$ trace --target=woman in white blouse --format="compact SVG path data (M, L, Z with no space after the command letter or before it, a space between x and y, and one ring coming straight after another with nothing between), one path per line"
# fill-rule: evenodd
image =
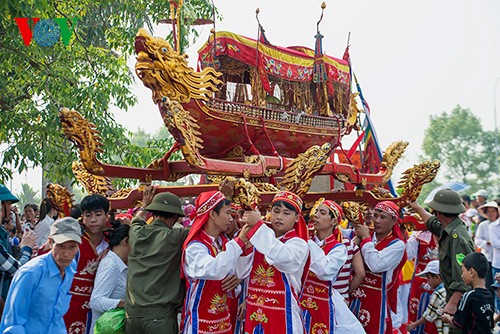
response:
M107 232L107 236L110 250L106 256L101 260L99 264L89 305L92 310L92 318L91 333L93 333L96 320L100 315L109 310L117 308L124 307L124 302L126 291L126 282L128 271L127 263L129 251L128 235L129 229L129 225L120 225Z

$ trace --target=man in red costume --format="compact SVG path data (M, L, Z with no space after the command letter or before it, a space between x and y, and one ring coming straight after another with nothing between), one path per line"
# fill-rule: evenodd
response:
M254 247L252 253L245 258L243 265L245 276L249 275L248 292L246 306L245 333L301 334L305 332L298 301L305 275L308 271L308 258L309 252L307 243L308 237L307 226L301 214L302 206L302 200L296 195L290 192L282 191L275 194L270 215L270 224L263 223L259 211L245 211L242 220L246 224L241 231L247 230L246 237Z
M366 268L366 276L360 286L352 293L351 309L365 329L368 334L379 334L392 333L392 328L390 311L397 312L397 297L398 281L397 277L406 259L405 246L399 225L400 219L400 211L395 203L388 201L378 203L375 207L373 215L374 221L374 232L371 236L368 226L359 224L355 228L356 234L361 240L360 246Z
M79 252L76 258L78 263L77 268L70 291L72 296L69 311L65 314L64 319L68 333L84 334L89 333L91 325L91 311L89 304L100 255L108 248L108 244L104 238L103 232L107 219L107 215L109 208L109 201L104 197L98 194L95 194L84 197L81 203L81 207L83 218L84 231Z
M230 313L227 301L227 290L231 289L229 281L223 279L235 273L236 261L243 252L244 244L238 236L229 241L224 233L230 226L232 219L232 210L229 200L219 191L211 191L200 194L196 200L196 210L194 214L194 221L190 231L183 245L182 272L186 279L187 289L181 325L182 333L188 334L195 333L234 333L230 317Z

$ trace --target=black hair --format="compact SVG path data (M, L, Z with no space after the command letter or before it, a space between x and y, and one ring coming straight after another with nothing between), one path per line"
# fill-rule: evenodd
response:
M217 204L214 208L213 211L218 215L220 214L220 210L221 210L223 206L232 204L231 203L231 201L226 198L225 198Z
M39 212L38 211L38 206L35 204L26 204L23 209L24 210L26 210L28 208L32 208L35 213Z
M489 265L488 261L486 257L483 253L478 252L474 252L465 256L462 263L464 267L469 271L472 267L477 273L479 278L484 279L487 273L489 273Z
M81 210L82 212L89 211L97 211L101 209L106 213L108 213L109 209L109 202L107 198L101 195L97 194L92 194L83 198L80 205L81 206Z
M278 200L272 204L272 207L282 206L290 210L296 212L294 213L298 214L298 212L296 208L291 204L287 202L282 200Z
M82 212L80 206L80 204L76 204L75 206L70 209L70 216L73 218L78 220L82 216Z
M113 228L105 232L104 233L108 240L108 243L111 249L116 246L120 244L121 241L127 237L128 237L129 233L130 226L125 224Z
M468 204L469 206L471 202L471 199L469 195L465 194L463 195L461 195L462 202L464 202Z
M177 217L180 216L176 213L169 212L157 211L152 210L151 212L153 216L156 216L168 219Z
M44 219L49 211L50 211L54 208L54 204L52 202L49 198L44 198L41 203L40 205L39 220L40 221Z

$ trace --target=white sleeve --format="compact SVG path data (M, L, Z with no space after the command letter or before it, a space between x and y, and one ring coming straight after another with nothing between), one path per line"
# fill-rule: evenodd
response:
M491 246L487 245L487 241L489 241L487 237L487 233L489 228L489 224L488 220L484 220L486 221L481 222L477 228L474 241L475 245L480 248L485 250L489 250Z
M207 247L201 243L197 242L190 243L185 250L185 254L184 271L186 276L195 279L200 279L219 280L225 278L235 267L236 260L242 252L240 245L234 240L230 240L226 245L226 250L218 253L214 258L210 253Z
M347 260L347 249L344 245L339 243L330 250L328 254L325 254L323 249L318 246L314 241L310 240L308 242L311 257L310 270L320 279L326 281L334 281L337 277L340 270Z
M243 255L239 257L236 261L236 265L235 270L236 274L239 279L243 279L247 278L250 274L252 268L253 262L254 253L252 248L252 252L248 255Z
M405 249L405 244L402 240L397 240L391 244L380 251L376 250L373 242L368 242L363 245L361 249L364 261L370 270L375 273L380 273L392 270L397 267L397 266L403 257Z
M102 313L117 307L121 299L115 299L109 298L116 287L116 278L120 276L120 272L114 265L113 260L104 258L101 262L98 267L89 305L91 309Z
M490 224L489 227L489 231L491 246L494 248L500 248L500 220L497 220L497 221Z
M303 267L306 262L309 251L306 241L297 237L290 239L285 243L276 238L273 230L264 224L262 224L251 238L250 241L258 251L264 255L268 263L276 267L280 271L284 273L294 273L298 270Z
M416 258L418 251L418 247L419 241L413 235L411 236L410 236L406 243L406 250L408 258L408 260L412 260Z

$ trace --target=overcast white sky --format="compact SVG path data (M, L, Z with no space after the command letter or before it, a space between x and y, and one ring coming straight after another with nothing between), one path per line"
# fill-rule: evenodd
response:
M417 1L383 0L377 1L369 0L345 1L326 1L327 6L320 30L324 36L323 47L326 54L341 58L345 48L348 35L351 31L350 51L353 67L371 109L373 121L383 150L393 141L404 140L411 142L404 157L398 166L398 173L418 162L424 131L429 125L429 116L451 111L457 104L469 109L479 117L485 130L494 130L495 81L500 75L500 0L429 0ZM276 0L272 1L230 1L214 0L223 18L216 26L218 31L226 30L255 38L257 29L255 9L260 8L259 18L271 43L282 46L301 45L313 48L317 22L319 18L321 1ZM138 127L154 133L162 122L156 107L151 100L151 93L137 80L138 105L127 112L115 110L116 120L134 132ZM200 27L201 39L188 50L192 66L197 59L196 52L208 36L211 26ZM500 82L496 88L496 107L500 109ZM165 25L154 34L163 37L168 29ZM13 187L26 180L27 175L16 178Z

